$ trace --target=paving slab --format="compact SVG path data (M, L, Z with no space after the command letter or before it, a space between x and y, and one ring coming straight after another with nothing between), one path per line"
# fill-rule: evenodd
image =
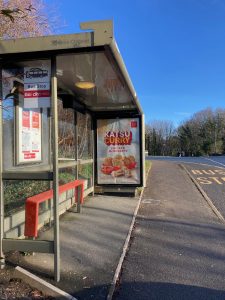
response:
M137 218L132 240L128 254L123 265L123 271L120 280L120 285L114 297L117 300L174 299L172 300L189 299L195 300L204 299L225 299L225 283L224 279L225 269L225 226L221 224L186 173L176 164L154 161Z
M64 214L60 219L61 266L61 281L57 284L52 280L53 272L53 255L35 253L35 256L23 256L17 253L8 258L12 262L21 266L40 276L78 299L99 299L97 300L106 299L109 287L112 281L132 219L138 201L138 197L95 196L87 198L80 214L71 211ZM49 240L53 238L53 230L41 231L40 238Z

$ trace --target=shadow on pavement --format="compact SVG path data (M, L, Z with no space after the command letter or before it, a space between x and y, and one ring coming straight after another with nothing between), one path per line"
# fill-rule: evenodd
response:
M204 300L220 300L225 299L225 291L207 288L189 285L178 284L162 282L151 282L147 283L141 282L130 282L126 283L123 283L123 290L119 289L114 295L113 300L165 300L163 299L170 300Z
M224 263L225 257L225 229L223 224L216 223L212 224L206 223L191 223L185 220L173 219L161 219L145 217L143 218L139 216L136 223L136 228L134 232L130 250L123 265L123 270L118 289L114 296L114 300L146 300L163 299L184 300L219 300L225 299L225 286L224 281L225 267Z

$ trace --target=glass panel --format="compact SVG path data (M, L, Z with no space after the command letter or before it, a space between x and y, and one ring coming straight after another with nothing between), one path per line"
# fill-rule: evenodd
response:
M24 238L25 230L29 230L31 224L32 231L30 233L34 234L35 218L29 219L29 223L25 228L25 211L26 207L25 204L28 197L34 196L46 191L50 190L52 186L52 182L50 181L20 180L3 180L4 204L5 213L4 220L4 232L5 238L19 239ZM43 225L48 224L53 217L52 208L52 201L53 200L49 199L39 204L38 215L38 228L42 227ZM38 232L38 236L42 236L40 232ZM31 214L35 215L34 210ZM48 240L48 237L43 239Z
M59 185L61 185L74 181L76 178L76 167L67 167L69 168L65 168L59 169Z
M93 186L93 163L86 163L88 164L83 164L78 166L78 178L81 179L85 180L85 189L89 188Z
M48 168L50 161L49 152L50 129L49 120L50 98L50 60L34 60L36 61L19 62L11 63L3 66L2 73L2 80L3 126L3 167L4 171L17 170L18 172L26 167L26 172L35 166Z
M60 161L66 160L65 158L69 159L74 160L76 156L75 134L75 114L73 109L67 108L63 108L63 104L62 100L58 100L58 143L59 149L58 147Z
M88 159L93 157L93 152L92 148L93 144L92 136L91 123L91 119L90 115L86 114L77 113L77 117L78 137L78 159Z
M19 210L24 209L25 202L26 198L33 196L50 189L51 183L52 182L46 181L24 180L4 180L3 183L4 189L3 187L4 195L5 215L7 216L12 214Z
M75 167L69 167L67 168L63 168L59 170L59 186L62 186L68 183L72 182L76 179L77 175L77 168ZM59 199L60 203L66 203L66 207L67 209L71 207L74 203L75 188L71 188L60 194L60 195Z
M116 66L114 61L110 55L106 55L105 52L94 52L90 53L69 54L57 56L58 96L62 97L65 101L82 103L90 109L93 110L127 110L135 108L131 94L124 81L121 74Z

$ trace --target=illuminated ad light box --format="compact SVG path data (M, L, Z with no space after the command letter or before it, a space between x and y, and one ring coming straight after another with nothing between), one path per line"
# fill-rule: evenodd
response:
M122 119L101 119L97 120L97 178L98 184L140 184L141 177L140 174L140 123L138 118L126 118Z

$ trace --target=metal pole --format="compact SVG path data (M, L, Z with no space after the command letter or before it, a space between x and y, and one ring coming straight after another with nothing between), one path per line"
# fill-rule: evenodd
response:
M142 135L142 167L143 171L142 169L143 175L143 186L146 187L146 182L145 165L145 117L143 113L141 116Z
M74 111L75 117L75 159L77 164L76 167L76 179L79 179L79 172L78 167L79 169L79 165L78 158L79 160L78 151L78 123L77 125L78 121L78 116L77 111Z
M53 198L54 208L53 206L54 214L54 277L57 282L60 280L60 251L59 228L59 202L58 179L58 119L57 96L57 87L56 64L56 57L53 57L51 61L51 81L52 95L51 99L52 105L52 137L53 139L52 144L52 148L53 158L52 156L53 164Z
M94 196L95 192L95 169L96 165L95 154L96 148L95 139L94 122L93 118L93 114L90 115L91 119L91 130L92 154L93 163L92 166L92 183L93 189L92 196ZM94 52L92 56L92 79L93 83L96 77L96 55ZM94 91L96 99L98 98L97 91L96 87L94 90Z
M82 190L81 192L82 187L80 186L78 187L77 188L77 194L76 192L77 196L77 213L80 213L81 211L81 196Z
M0 107L0 267L1 269L4 268L5 264L5 257L3 251L3 247L4 229L4 204L3 187L3 183L2 176L3 168L2 164L3 160L3 149L2 145L3 141L2 142L3 133L2 126L3 128L2 112L2 108L3 102L2 100ZM1 97L2 99L2 94Z
M94 126L93 117L91 114L90 118L91 116L91 134L92 150L92 157L93 161L92 166L92 181L93 189L92 196L96 195L95 194L94 187L95 189L95 151L96 151L95 147L96 147L95 143Z
M49 140L51 140L52 136L52 121L51 117L52 115L51 108L48 108L47 111L48 118L49 134ZM49 199L48 204L48 208L50 211L49 224L49 228L53 227L52 226L52 221L54 216L53 215L53 199ZM51 157L52 150L52 146L53 146L51 142L49 144L49 159L48 161L50 168L51 171L53 167L52 156ZM51 180L49 183L49 188L52 189L53 189L53 184Z

